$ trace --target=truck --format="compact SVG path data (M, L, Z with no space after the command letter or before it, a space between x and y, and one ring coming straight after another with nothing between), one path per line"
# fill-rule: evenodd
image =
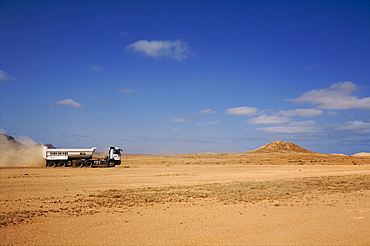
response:
M101 158L92 157L94 153L97 148L93 147L89 149L75 148L77 149L56 149L48 148L48 146L43 146L43 157L46 162L46 166L51 167L65 167L69 166L78 167L103 167L113 167L121 164L121 153L122 149L115 147L111 146L108 151L108 156Z

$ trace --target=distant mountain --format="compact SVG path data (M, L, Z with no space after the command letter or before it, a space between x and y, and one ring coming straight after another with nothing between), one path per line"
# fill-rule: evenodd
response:
M1 145L6 144L11 144L13 147L20 148L24 145L23 144L15 139L15 138L9 135L5 134L0 134L0 141L1 139L0 143Z
M370 153L364 152L360 152L362 153L357 153L352 155L352 156L357 157L370 157Z
M303 148L293 143L281 141L274 141L255 150L251 151L252 152L270 153L277 152L290 152L309 153L313 153L313 152Z
M47 144L42 144L47 147L49 148L47 149L57 149L52 145L54 144L49 143Z
M24 144L18 141L12 136L5 134L0 134L0 138L1 140L0 144L9 144L13 147L17 148L21 148L24 147ZM38 145L42 145L46 146L50 149L55 149L55 147L50 143L48 144L36 144Z

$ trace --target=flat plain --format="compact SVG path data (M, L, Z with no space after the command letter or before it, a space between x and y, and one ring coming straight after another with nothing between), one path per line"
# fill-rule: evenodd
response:
M314 245L370 245L370 158L366 156L353 157L341 155L327 155L315 153L287 152L247 152L234 154L201 153L197 154L157 156L153 155L123 155L122 165L111 168L98 168L4 167L0 169L0 236L2 245Z

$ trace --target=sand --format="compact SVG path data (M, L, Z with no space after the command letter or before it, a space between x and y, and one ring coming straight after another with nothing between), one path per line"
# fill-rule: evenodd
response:
M0 168L0 235L1 245L370 245L370 158L302 153L256 154L247 153L233 154L219 154L206 153L200 154L172 156L124 155L122 165L114 168L19 168Z

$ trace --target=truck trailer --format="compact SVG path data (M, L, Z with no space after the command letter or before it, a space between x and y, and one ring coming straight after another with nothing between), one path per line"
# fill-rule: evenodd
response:
M100 166L113 167L121 164L121 153L122 149L115 147L110 147L108 151L108 155L104 158L96 158L92 156L97 148L93 147L89 149L50 149L46 146L44 146L43 151L43 157L46 162L46 166L53 167L64 167L68 166L79 167L96 167Z

